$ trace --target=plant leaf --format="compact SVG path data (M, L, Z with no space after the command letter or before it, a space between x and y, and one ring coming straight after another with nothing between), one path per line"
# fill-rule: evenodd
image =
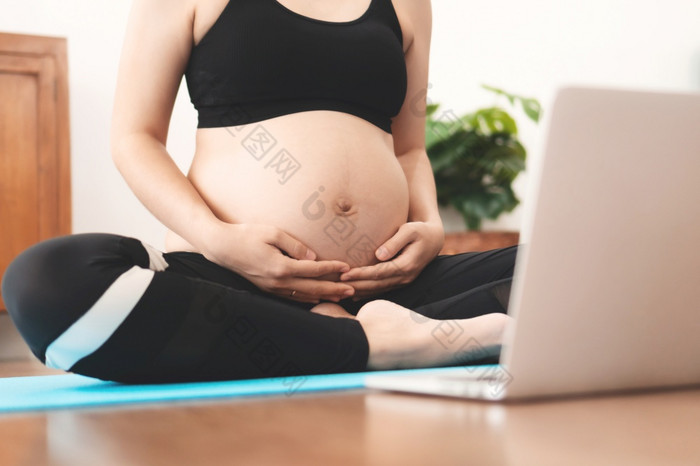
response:
M540 103L536 99L526 98L522 98L521 103L524 113L533 121L537 123L539 121L542 111Z
M431 104L427 104L426 107L426 117L430 117L438 108L441 105L438 103L435 103Z
M479 229L483 218L495 219L504 212L511 210L520 203L512 189L512 181L525 169L526 151L518 139L516 122L508 112L498 107L484 108L460 117L449 111L436 113L439 104L432 104L426 122L426 148L436 183L437 200L440 205L453 205L460 213L469 229ZM533 99L528 100L512 95L513 100L535 112L539 111L539 103ZM507 97L504 91L493 88Z
M542 112L541 105L538 100L509 93L501 89L486 85L482 85L483 88L498 95L505 96L511 104L515 106L516 102L520 102L522 108L527 117L537 123L539 120Z
M517 126L514 119L503 109L495 107L478 110L475 115L475 119L478 124L474 126L479 129L483 134L488 135L495 133L506 133L517 134Z

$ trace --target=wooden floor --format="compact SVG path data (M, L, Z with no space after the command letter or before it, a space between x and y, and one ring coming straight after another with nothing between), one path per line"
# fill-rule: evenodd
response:
M37 465L265 465L288 464L311 465L681 465L700 464L700 390L693 390L509 405L358 390L354 391L198 402L157 404L115 408L59 410L29 414L0 415L0 466ZM0 376L22 376L50 373L34 362L0 363Z

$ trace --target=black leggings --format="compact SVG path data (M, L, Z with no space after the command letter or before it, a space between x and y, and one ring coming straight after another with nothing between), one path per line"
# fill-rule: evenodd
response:
M358 320L330 317L309 312L313 304L299 303L265 293L243 277L209 261L198 253L178 252L163 254L135 239L108 234L79 234L47 240L26 250L11 263L2 281L2 295L13 321L35 355L47 365L83 375L127 383L152 383L292 376L366 370L369 348L366 336ZM363 304L374 299L387 299L429 317L442 320L473 317L489 313L506 312L517 246L485 252L436 257L411 284L369 299L354 301L348 298L338 303L354 315Z

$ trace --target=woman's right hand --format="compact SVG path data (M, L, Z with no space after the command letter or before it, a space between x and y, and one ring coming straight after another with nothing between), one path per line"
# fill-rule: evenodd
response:
M221 222L208 235L207 247L202 252L206 258L241 275L262 290L284 298L302 302L318 303L321 299L335 301L352 296L355 288L337 281L331 281L321 278L327 275L338 275L349 270L349 265L343 261L329 260L317 261L315 253L308 247L284 231L274 226L258 224L230 224Z

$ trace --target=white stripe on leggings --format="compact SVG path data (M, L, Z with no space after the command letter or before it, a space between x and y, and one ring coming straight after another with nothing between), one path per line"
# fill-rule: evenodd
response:
M102 346L123 322L141 298L151 282L155 273L151 270L135 266L117 278L89 310L49 345L46 351L46 365L53 368L68 370L80 360L94 352Z

